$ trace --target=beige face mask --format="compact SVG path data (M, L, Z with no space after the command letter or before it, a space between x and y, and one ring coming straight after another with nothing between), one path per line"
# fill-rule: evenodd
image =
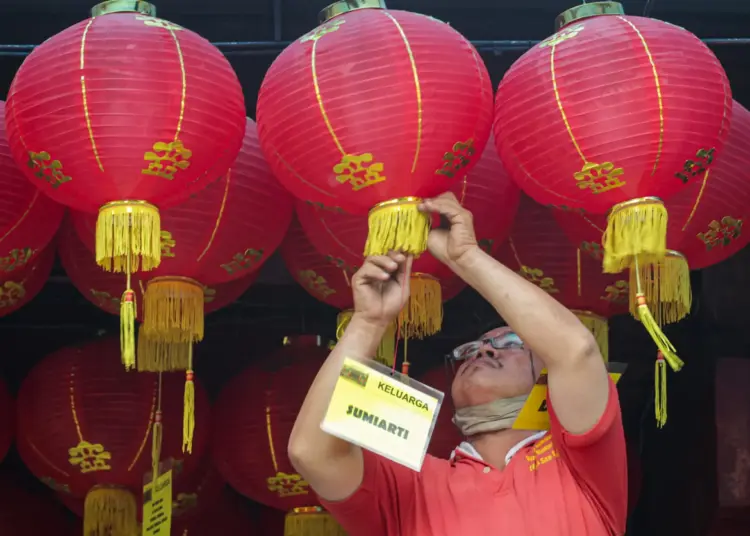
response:
M529 395L523 395L516 397L496 400L490 403L463 408L456 410L453 421L465 437L470 437L478 434L498 431L512 428L513 424L518 416Z

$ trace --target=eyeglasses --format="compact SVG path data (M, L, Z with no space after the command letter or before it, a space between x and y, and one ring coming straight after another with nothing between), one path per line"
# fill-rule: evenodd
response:
M520 349L524 349L524 344L518 335L512 332L507 332L498 336L484 339L463 344L455 348L452 352L451 357L453 361L462 361L475 358L483 346L488 344L494 349L499 350Z

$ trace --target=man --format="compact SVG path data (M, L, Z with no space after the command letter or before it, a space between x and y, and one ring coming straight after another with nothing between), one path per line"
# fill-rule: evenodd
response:
M290 436L289 453L292 462L350 536L604 536L624 534L627 500L627 484L625 443L616 388L610 380L593 337L577 318L544 291L494 260L478 248L471 216L450 193L424 202L422 211L439 214L449 221L450 229L432 229L428 242L429 251L487 299L510 326L486 333L478 343L458 348L453 356L467 358L457 371L452 387L455 420L468 439L449 462L428 456L419 473L321 432L320 426L345 356L362 360L373 355L389 323L395 319L408 297L408 281L412 260L399 253L367 259L352 281L356 313L312 385ZM548 403L551 425L549 433L512 430L512 422L543 367L548 370Z

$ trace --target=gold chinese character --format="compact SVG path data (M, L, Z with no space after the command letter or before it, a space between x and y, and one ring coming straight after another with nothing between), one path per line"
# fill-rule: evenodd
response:
M326 279L321 276L319 276L312 270L303 270L298 273L301 283L309 289L313 293L325 298L337 292L328 286Z
M518 273L528 281L536 285L543 290L551 294L559 292L555 287L554 279L550 277L545 277L544 272L540 269L536 269L526 266L522 266Z
M288 474L281 472L277 472L276 476L267 478L267 486L269 491L277 493L279 497L288 497L301 495L305 495L309 493L309 484L298 474Z
M337 213L344 213L343 209L339 207L331 207L327 206L320 202L315 202L307 200L305 203L312 206L318 210L320 210Z
M337 267L350 274L355 273L358 269L358 267L349 265L341 258L336 258L331 255L327 255L325 259L333 264Z
M566 28L565 28L542 41L539 45L540 48L554 46L566 40L576 37L584 28L584 24L579 24Z
M45 151L38 153L29 150L29 158L27 165L30 169L34 170L34 175L38 178L48 183L53 189L57 189L60 185L72 180L72 178L64 174L62 163L58 160L52 160L50 154Z
M686 160L682 170L674 175L684 183L686 183L691 179L698 175L703 174L713 162L715 154L715 148L709 149L701 149L696 152L695 160L690 159Z
M13 281L6 281L0 288L0 308L6 308L15 306L17 303L25 297L25 290L23 282L18 283Z
M93 444L82 440L77 446L69 449L69 464L79 467L80 472L84 474L97 471L110 471L112 467L108 465L108 461L111 460L111 453L105 450L102 444Z
M704 242L707 251L711 251L715 246L723 247L727 246L735 239L741 236L743 220L734 218L729 216L724 216L719 223L716 219L709 223L707 232L698 233L697 238Z
M105 291L99 291L94 289L90 289L90 292L94 300L99 307L105 309L112 307L116 308L120 308L120 298L113 296L109 293Z
M337 174L336 179L340 184L350 183L353 191L358 191L366 187L382 182L386 180L386 176L382 175L385 166L379 162L373 162L374 158L370 152L359 155L348 154L343 156L341 162L333 167L333 171Z
M308 42L315 42L317 41L327 34L337 31L342 24L346 22L344 19L336 19L332 21L322 25L301 37L300 40L301 43Z
M184 28L172 22L152 17L144 16L136 16L136 20L143 21L145 25L153 27L161 28L173 31L180 31Z
M264 253L264 249L257 250L252 248L248 248L242 253L236 253L232 258L230 262L220 265L227 273L232 274L251 268L263 258Z
M579 172L574 173L575 180L578 181L578 187L582 189L590 189L593 194L599 194L623 186L627 183L618 178L624 174L623 168L615 168L614 164L610 162L599 164L587 162Z
M603 247L599 243L593 242L583 241L580 245L581 251L598 260L602 260L604 255Z
M486 239L480 239L478 242L479 247L488 254L491 254L494 244L494 239L488 239L484 238Z
M181 141L175 141L173 142L156 142L153 146L153 152L149 151L145 153L144 160L149 162L148 167L141 171L142 174L156 176L169 180L174 180L174 174L179 170L186 170L190 165L189 161L192 156L192 151L186 149Z
M171 233L165 230L160 230L160 235L161 257L174 258L176 254L171 250L176 246L176 242L172 237Z
M605 289L605 295L601 296L600 299L616 304L624 304L628 302L629 290L629 283L624 280L618 280L612 285L608 285Z
M469 165L475 153L474 139L470 139L465 142L456 142L453 146L451 151L445 153L443 159L443 166L434 173L445 176L452 178L463 169Z
M19 249L14 249L10 251L8 256L0 258L0 271L10 272L26 265L27 263L36 252L37 251L30 248L23 248Z
M204 294L204 303L210 303L214 301L216 297L216 290L207 286L203 286Z

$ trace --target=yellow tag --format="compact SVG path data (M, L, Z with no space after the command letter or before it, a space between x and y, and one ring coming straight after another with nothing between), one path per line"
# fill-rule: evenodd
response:
M547 372L545 368L541 373L513 425L513 429L528 430L550 430L550 423L547 405ZM626 368L627 365L622 363L607 363L610 378L616 385L619 381Z
M408 385L377 369L375 364L367 364L346 357L335 387L327 412L321 424L321 429L331 434L418 471L422 465L442 399L442 393L410 379ZM432 396L422 389L437 395Z
M156 480L156 488L154 492L151 481L144 485L143 492L143 513L142 536L169 536L171 532L172 504L172 471L170 470L159 476Z

